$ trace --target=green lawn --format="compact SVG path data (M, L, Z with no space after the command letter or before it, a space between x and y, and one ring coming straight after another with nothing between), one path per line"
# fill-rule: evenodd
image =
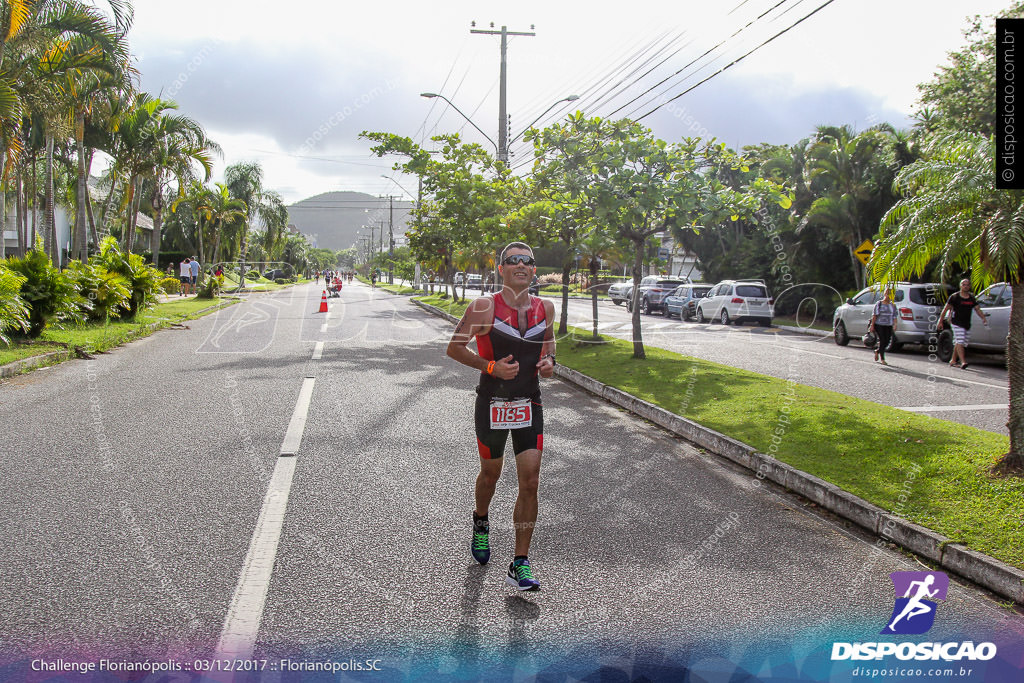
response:
M562 364L748 444L795 467L833 483L885 509L1016 566L1024 568L1024 479L1001 479L990 476L987 469L1008 449L1008 437L800 384L798 375L790 382L646 346L647 360L633 360L630 341L605 338L606 344L594 345L565 340L559 343L558 358ZM466 306L432 296L421 300L460 316ZM920 467L906 492L903 487L914 467ZM590 331L574 330L583 339L590 339Z
M224 306L236 303L239 299L223 298L216 300L188 297L184 298L173 298L169 301L157 304L151 309L143 313L134 321L113 320L108 323L91 323L63 328L49 327L44 331L37 343L26 344L16 341L9 347L0 347L0 364L48 352L59 348L78 347L87 352L103 351L148 334L147 326L156 323L162 327L198 317L197 312L213 306Z

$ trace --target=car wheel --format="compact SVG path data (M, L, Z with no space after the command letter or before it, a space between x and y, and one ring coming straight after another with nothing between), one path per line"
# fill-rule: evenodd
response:
M951 331L947 329L941 331L938 336L937 345L937 355L940 361L948 363L953 358L954 344L954 339Z
M707 322L703 311L699 306L696 312L696 318L698 323L703 323Z
M760 327L770 327L772 323L772 319L760 319L757 321Z
M889 343L885 350L886 352L897 353L902 349L903 343L898 341L894 333L890 339Z
M720 314L720 320L721 324L726 325L730 325L730 318L726 309L724 307Z
M834 339L836 344L840 346L844 346L848 345L850 338L847 332L845 325L842 320L837 320L834 326Z
M649 300L645 297L641 303L641 312L646 315L651 315L652 311Z
M625 302L613 299L612 298L612 303L619 307L621 305Z

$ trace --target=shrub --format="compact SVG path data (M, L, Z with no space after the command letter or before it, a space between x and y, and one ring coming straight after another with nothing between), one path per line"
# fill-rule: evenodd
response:
M246 279L257 280L261 279L261 275L258 270L253 269L247 272L245 276Z
M283 285L288 283L287 279L281 278L275 278L274 282L279 285Z
M129 283L131 296L127 307L122 307L122 311L130 318L134 318L138 313L155 303L157 290L165 275L146 264L139 254L123 254L114 237L107 237L102 241L99 253L94 256L91 262L102 266L112 272L122 275Z
M129 305L131 294L128 281L121 275L110 271L96 263L88 263L84 264L79 261L71 261L65 272L74 280L81 296L89 301L91 308L87 318L94 320L105 320L109 318L118 318Z
M197 298L208 299L213 299L219 297L223 288L224 280L223 276L212 275L207 278L197 294Z
M19 295L29 309L29 324L27 335L31 338L37 338L48 324L60 325L66 322L77 322L83 320L83 310L88 310L89 302L81 297L72 277L51 265L50 258L41 250L40 244L23 258L8 258L7 267L25 279L21 287Z
M25 332L29 325L29 311L24 301L19 294L22 284L27 280L23 276L8 269L4 263L0 261L0 343L9 344L11 340L3 333L7 330Z
M181 283L179 277L167 277L160 281L159 285L167 295L171 295L179 293Z

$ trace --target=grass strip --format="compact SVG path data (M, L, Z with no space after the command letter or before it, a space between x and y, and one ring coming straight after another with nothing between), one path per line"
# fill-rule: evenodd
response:
M134 321L112 320L108 323L94 322L63 328L50 327L45 330L38 341L29 343L16 341L10 346L0 351L0 364L23 358L42 354L60 348L77 347L88 353L105 351L173 324L200 317L207 314L198 312L213 306L220 308L240 301L234 298L204 299L188 297L157 304L141 314Z
M591 332L573 327L570 337L559 341L559 363L748 444L795 467L830 482L878 506L1017 567L1024 567L1024 478L995 478L987 471L1010 446L1006 436L800 384L799 367L794 365L791 379L779 379L647 346L645 360L633 359L630 341L605 337L605 344L587 344ZM460 317L467 305L436 296L419 299Z

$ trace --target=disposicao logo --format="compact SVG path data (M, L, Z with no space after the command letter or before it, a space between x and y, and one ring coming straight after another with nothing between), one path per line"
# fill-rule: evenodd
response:
M925 633L931 629L935 620L938 602L946 599L949 586L948 576L942 572L907 571L890 573L895 588L895 603L892 613L880 635L917 635ZM879 660L893 655L900 660L986 661L995 657L997 650L996 645L990 642L983 642L976 645L970 641L957 642L859 642L853 643L839 642L833 643L831 660Z
M915 635L925 633L932 628L936 615L937 601L946 601L949 584L948 576L941 572L905 571L890 573L895 589L895 605L888 624L880 633L885 634Z

